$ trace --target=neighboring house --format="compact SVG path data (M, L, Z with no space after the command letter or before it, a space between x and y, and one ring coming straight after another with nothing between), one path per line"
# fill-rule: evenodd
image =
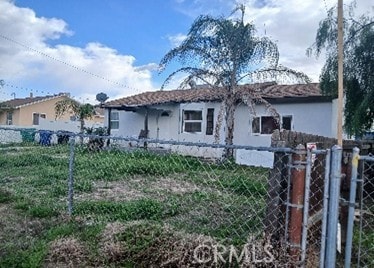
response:
M88 119L89 122L93 124L98 124L103 125L104 123L104 118L105 120L104 112L105 114L104 108L98 107L100 106L95 106L95 114L92 119Z
M146 134L150 138L155 139L211 143L215 143L215 126L220 109L222 97L225 92L221 89L215 89L199 86L193 89L147 92L115 100L105 103L106 115L105 125L110 127L111 135L135 137ZM278 126L276 120L266 112L264 105L255 106L256 114L252 114L247 106L240 103L236 110L235 115L234 144L240 145L263 146L270 146L272 132L276 129L280 128L313 134L329 137L335 136L335 124L334 103L331 97L323 96L318 84L279 85L275 83L262 83L264 84L242 85L236 94L244 94L254 91L270 102L280 115L281 120ZM249 152L237 149L236 156L237 162L246 161L248 157L257 159L260 165L269 166L273 158L272 153ZM220 136L220 143L224 142L224 129L222 126ZM210 157L217 154L210 155L205 149L205 156ZM256 155L248 156L248 152Z
M17 98L0 103L0 125L7 125L27 127L38 127L42 119L55 120L55 106L56 102L57 102L70 97L68 93L61 93L56 95L40 96L35 97L31 94L26 98ZM61 120L70 120L70 115L66 114Z
M28 98L17 98L0 103L0 125L6 125L18 127L29 127L50 130L63 130L75 132L79 132L80 123L73 113L67 113L56 119L55 110L55 104L59 101L70 98L70 93L60 93L55 95L39 96L34 97L31 93ZM99 127L103 126L104 120L104 109L97 106L95 106L95 114L91 119L87 119L85 123L87 127Z

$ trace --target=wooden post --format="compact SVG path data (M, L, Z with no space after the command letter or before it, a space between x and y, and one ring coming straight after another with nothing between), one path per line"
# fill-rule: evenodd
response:
M145 137L143 138L147 139L148 137L148 131L149 133L148 124L148 108L146 105L145 109L145 113L144 124ZM147 141L144 141L144 149L147 149L148 144Z
M304 199L306 167L306 153L305 146L301 145L296 146L296 151L292 157L291 184L291 198L289 206L291 207L290 215L289 232L290 251L290 255L293 261L296 262L300 261L301 245L302 232L303 216L303 207Z
M343 59L343 6L343 0L338 0L338 96L337 119L337 136L338 144L341 148L343 146L342 137L343 114Z
M107 134L110 138L111 133L111 112L112 110L109 106L108 111L108 123ZM109 137L107 140L107 146L111 145L110 144L110 139Z
M273 240L280 241L284 235L285 229L284 230L285 222L285 210L284 205L286 198L287 189L288 167L288 160L289 158L287 153L279 152L274 152L274 164L273 169L269 172L268 185L268 193L266 209L266 215L264 219L265 233L267 237ZM285 148L285 141L278 141L276 142L272 142L272 147Z

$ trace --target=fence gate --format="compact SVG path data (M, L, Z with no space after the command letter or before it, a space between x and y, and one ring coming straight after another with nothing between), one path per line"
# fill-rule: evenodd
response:
M275 164L280 163L281 166L288 166L288 172L281 172L280 168L274 167L274 171L277 172L277 176L269 176L275 178L279 181L287 181L287 187L282 190L278 190L278 196L271 194L269 196L273 203L280 199L285 206L278 215L284 215L278 218L278 222L284 222L284 235L279 235L286 243L288 258L288 264L294 267L325 267L325 261L335 264L334 255L336 251L336 237L338 218L339 195L340 173L340 167L342 151L340 147L335 147L330 150L312 150L307 149L302 145L298 145L286 163L275 160ZM274 155L276 160L281 157L279 153ZM269 223L274 222L269 220L266 226L275 227ZM274 208L274 206L268 204L268 208ZM283 174L283 179L277 178Z
M353 151L352 164L352 173L350 185L349 210L347 228L347 237L345 251L345 267L370 267L374 267L374 155L359 155L359 149L355 148Z

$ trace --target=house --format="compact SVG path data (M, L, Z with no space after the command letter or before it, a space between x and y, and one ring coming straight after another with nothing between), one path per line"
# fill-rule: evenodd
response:
M0 103L0 125L5 125L17 127L29 127L48 130L63 130L75 132L79 132L80 128L80 124L72 112L64 114L56 120L55 109L55 104L62 100L70 98L70 93L60 93L55 95L39 96L34 97L32 93L26 98L17 98ZM104 118L104 109L98 106L95 106L95 113L93 117L85 122L87 127L98 127L103 126Z
M98 124L103 125L104 123L105 118L104 114L105 112L104 108L100 107L100 105L95 105L94 108L95 112L94 116L90 119L88 120L93 124Z
M118 136L136 137L140 134L145 134L149 138L153 139L211 143L215 143L215 126L223 97L225 93L223 89L198 86L194 89L147 92L115 100L105 103L106 115L105 123L110 129L111 135ZM280 122L275 121L272 116L268 114L264 105L259 104L255 106L255 115L251 113L247 105L239 103L235 113L234 144L240 145L263 146L270 146L272 132L276 129L280 128L329 137L334 137L336 132L334 107L335 103L331 97L322 95L318 83L289 85L279 85L275 83L261 83L263 84L243 85L239 87L237 94L247 95L254 92L265 98L280 115ZM272 165L273 154L266 152L246 152L242 150L236 150L236 161L241 163L241 158L245 162L248 157L257 159L259 165ZM224 128L220 128L220 144L224 141ZM245 155L249 153L256 154L251 156ZM191 150L191 154L197 154ZM203 155L209 157L215 155Z
M55 120L55 110L54 110L56 102L69 98L69 93L61 93L56 95L38 96L34 97L32 93L30 93L30 96L25 98L17 98L0 103L0 125L6 125L26 127L38 127L42 119ZM66 114L63 118L65 120L69 120L71 115Z

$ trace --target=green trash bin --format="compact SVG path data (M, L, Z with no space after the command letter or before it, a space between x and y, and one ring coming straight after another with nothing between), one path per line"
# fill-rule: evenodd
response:
M21 130L22 141L25 142L34 142L35 138L35 135L36 129L25 129Z

